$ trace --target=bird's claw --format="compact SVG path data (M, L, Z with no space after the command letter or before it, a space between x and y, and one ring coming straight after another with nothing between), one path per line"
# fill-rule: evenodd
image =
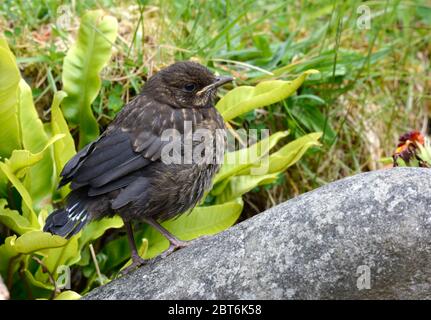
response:
M191 241L187 241L175 240L176 241L171 241L169 248L163 252L160 256L162 259L165 258L175 251L179 249L184 248L188 246L192 243Z
M168 249L158 256L152 259L146 260L137 255L132 256L132 264L121 271L120 270L119 276L123 276L133 271L139 267L145 264L152 264L156 263L165 258L177 250L188 246L195 241L184 241L177 239L173 239L170 241L170 245ZM209 236L203 236L198 239L202 239L209 238Z
M171 241L170 247L173 247L174 249L174 250L187 247L188 246L193 242L189 241L186 241L178 240L178 239L176 240L172 242Z
M126 275L135 270L141 266L149 263L151 261L142 258L139 256L132 256L132 264L124 269L120 271L119 275L120 277Z

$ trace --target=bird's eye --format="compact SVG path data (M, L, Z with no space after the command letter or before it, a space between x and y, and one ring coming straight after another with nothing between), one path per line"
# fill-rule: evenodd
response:
M196 89L196 85L193 83L189 83L184 86L184 90L187 92L192 92Z

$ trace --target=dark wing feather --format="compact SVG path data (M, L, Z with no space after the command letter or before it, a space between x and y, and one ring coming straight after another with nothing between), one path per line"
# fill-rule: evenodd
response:
M88 191L88 195L91 196L96 196L105 194L113 191L127 186L141 176L137 173L133 173L117 179L103 186L99 187L90 187Z
M102 174L96 178L91 181L91 187L100 187L107 184L107 183L115 181L115 180L144 167L148 165L151 161L143 157L139 154L136 155L120 165L116 166L114 169Z
M118 129L111 131L100 139L93 148L93 150L80 160L78 167L71 178L71 189L75 190L87 185L91 188L98 188L115 181L132 173L137 170L141 169L151 163L151 160L147 159L140 153L135 152L132 147L132 142L128 133ZM110 144L109 141L116 141L116 144Z
M99 176L129 160L131 157L135 157L136 155L131 148L130 140L127 133L119 131L106 136L100 141L104 142L103 140L109 140L114 138L119 141L117 144L110 147L104 147L100 148L96 145L92 153L88 155L79 169L76 173L73 181L77 183L83 183L88 182L95 178L99 177ZM119 140L118 137L122 137L122 140Z
M173 116L176 110L169 106L160 104L150 100L145 96L140 96L124 107L113 122L98 140L84 148L67 163L61 174L63 179L61 185L71 182L72 191L88 185L88 196L96 196L105 194L120 189L124 189L120 192L117 204L122 204L135 197L139 189L141 193L148 182L148 178L142 178L148 174L147 167L151 167L151 163L159 161L163 146L168 142L161 142L161 135L164 129L175 128L176 124L171 122L179 119Z
M149 179L145 177L142 177L135 180L116 197L113 201L111 206L114 211L124 206L130 202L139 198L143 201L142 196L145 195L145 191L149 184Z
M71 181L73 177L73 176L80 167L82 163L82 161L91 151L98 140L95 141L88 144L82 149L73 157L67 162L59 176L63 177L59 184L59 188L65 185Z

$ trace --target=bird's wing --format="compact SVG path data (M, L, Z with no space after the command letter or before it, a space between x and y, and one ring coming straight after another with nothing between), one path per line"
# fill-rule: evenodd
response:
M140 171L139 177L143 175L141 171L153 163L160 160L162 149L166 142L162 141L161 136L164 129L177 127L178 118L175 114L176 110L169 106L160 104L143 96L139 96L124 107L113 122L99 139L85 147L68 162L61 173L62 178L61 185L71 182L71 189L74 190L84 186L89 186L89 196L104 194L131 184L137 177L136 171Z
M214 134L214 130L220 128L224 128L223 120L214 108L208 108L197 111L193 109L177 109L173 108L167 109L163 108L156 109L156 112L152 116L152 128L158 128L159 131L155 130L149 131L142 128L135 131L133 142L134 150L139 152L147 159L159 159L164 146L172 141L172 145L175 149L171 155L180 155L181 159L163 159L164 163L168 160L173 160L175 164L177 160L189 160L185 157L185 144L191 143L192 149L202 141L197 139L188 140L189 129L193 132L198 129L208 129ZM161 170L155 166L162 164L158 163L153 166L150 165L142 170L133 173L136 174L119 193L111 203L111 209L116 210L123 207L129 203L139 199L140 203L147 203L149 195L147 191L152 181L151 173L152 174ZM166 142L161 139L163 130L168 128L175 130L167 133L169 138ZM224 136L216 134L217 145L224 145ZM120 180L125 183L129 177L125 177ZM134 124L135 129L140 126L140 122ZM202 157L203 163L207 163L206 158ZM213 157L214 156L210 151L207 156ZM164 180L160 177L158 177L158 183ZM98 190L94 190L89 192L98 192ZM166 151L170 153L169 147Z

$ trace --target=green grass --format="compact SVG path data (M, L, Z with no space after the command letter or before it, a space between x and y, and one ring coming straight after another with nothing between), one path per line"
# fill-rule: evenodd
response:
M234 127L268 128L272 131L289 129L291 139L313 131L324 131L322 148L311 151L270 188L260 188L247 195L244 219L275 204L334 180L357 173L382 167L379 159L392 153L399 135L411 129L428 130L430 98L431 5L426 1L266 1L262 0L246 1L86 1L62 2L70 13L70 25L66 28L57 27L59 4L53 0L3 1L0 5L0 27L17 57L21 71L31 85L38 110L42 118L48 120L50 116L49 107L55 90L61 87L60 80L62 60L75 35L80 15L87 9L102 8L119 20L119 33L112 61L103 73L102 91L92 106L102 129L108 124L122 105L136 95L148 76L175 60L195 59L222 73L234 74L237 84L252 84L267 78L291 79L306 69L313 68L321 71L321 76L310 78L295 96L269 108L248 114L232 123ZM369 31L357 28L357 8L364 4L369 7L373 17Z

